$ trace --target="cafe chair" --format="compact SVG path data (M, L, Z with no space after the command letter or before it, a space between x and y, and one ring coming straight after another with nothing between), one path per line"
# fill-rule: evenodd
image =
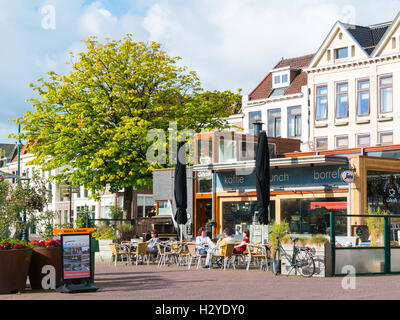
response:
M109 244L109 245L113 258L115 262L115 266L117 265L118 257L121 257L122 262L124 257L125 257L127 262L128 263L130 259L129 256L129 252L120 245L113 243Z
M233 252L235 245L236 244L225 244L227 245L222 245L219 249L220 253L212 254L211 259L211 266L212 264L212 260L216 258L222 258L224 263L224 269L225 271L228 264L228 267L231 262L234 269L236 269L235 264L235 255L234 257Z
M206 259L206 256L208 255L204 254L202 255L196 252L196 244L194 243L189 243L187 244L188 254L189 252L188 259L189 259L188 264L188 270L190 270L193 261L195 265L197 259L197 269L199 268L201 261L201 259Z
M166 245L161 245L160 243L156 243L157 247L159 256L159 260L158 265L159 267L163 266L167 263L168 267L170 263L170 259L174 259L175 257L175 252L166 250L168 249L171 250L171 247L170 247Z
M264 268L268 271L268 259L267 255L266 248L262 246L258 246L250 244L246 244L247 250L246 248L247 254L247 265L246 270L249 270L251 262L253 261L254 262L254 266L257 266L257 262L261 263L260 264L260 270Z
M146 259L147 261L147 265L149 265L149 257L147 253L147 243L145 242L139 242L141 243L137 243L136 250L131 252L130 251L130 256L136 258L136 265L138 265L138 262L140 258L144 264Z

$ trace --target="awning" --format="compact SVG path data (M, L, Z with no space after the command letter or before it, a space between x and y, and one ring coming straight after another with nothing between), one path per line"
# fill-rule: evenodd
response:
M311 202L310 205L310 209L313 210L324 207L325 208L329 210L340 209L347 209L347 202Z

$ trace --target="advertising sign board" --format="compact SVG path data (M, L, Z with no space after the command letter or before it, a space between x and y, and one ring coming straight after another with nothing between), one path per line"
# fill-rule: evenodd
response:
M91 275L91 261L90 257L91 249L90 247L91 243L91 234L64 234L61 236L62 248L62 272L64 280L83 279L89 279Z

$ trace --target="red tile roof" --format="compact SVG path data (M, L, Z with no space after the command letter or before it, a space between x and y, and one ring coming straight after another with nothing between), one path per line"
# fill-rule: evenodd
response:
M255 100L268 98L273 90L272 87L272 73L270 72L258 85L249 95L249 100ZM309 54L301 57L286 59L282 60L275 65L273 69L281 68L290 66L290 67L298 69L302 69L308 66L313 58L314 54ZM301 91L301 87L307 84L307 76L305 72L301 71L293 80L289 88L285 91L284 95L288 95L302 92Z

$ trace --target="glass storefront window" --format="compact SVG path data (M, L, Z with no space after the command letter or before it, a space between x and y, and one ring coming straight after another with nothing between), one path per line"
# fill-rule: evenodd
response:
M258 212L258 208L257 201L254 200L250 201L241 201L223 202L223 206L222 210L223 216L223 220L222 229L231 228L233 233L241 235L236 231L239 230L250 229L250 224L257 223L256 216ZM269 221L271 222L275 220L275 201L271 200L270 204L269 217Z
M400 173L391 173L379 171L367 171L367 204L372 210L376 210L378 207L382 210L386 210L390 212L390 214L400 214L400 192L399 188L400 182Z
M211 193L212 191L212 175L210 171L199 171L197 174L197 193Z
M332 212L338 214L346 214L347 210L347 205L346 198L312 198L308 199L285 199L281 200L281 219L289 222L290 232L301 234L327 234L329 230L329 213ZM347 235L347 222L345 217L341 218L337 217L336 234L339 235Z

